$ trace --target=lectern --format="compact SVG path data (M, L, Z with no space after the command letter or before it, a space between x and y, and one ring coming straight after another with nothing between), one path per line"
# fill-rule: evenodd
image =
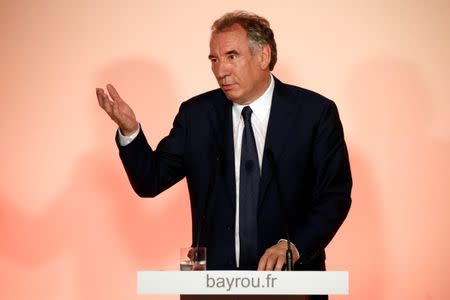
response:
M296 271L292 272L276 271L138 271L137 276L137 293L143 295L161 295L180 294L182 300L246 299L244 300L261 299L265 300L274 299L290 299L302 300L309 299L309 295L348 295L348 271Z

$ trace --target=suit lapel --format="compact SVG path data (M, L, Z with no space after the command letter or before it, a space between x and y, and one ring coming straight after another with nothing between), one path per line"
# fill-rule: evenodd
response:
M273 176L273 166L267 156L268 151L272 152L274 162L278 168L279 166L279 160L283 153L286 141L289 140L289 135L294 119L295 121L296 109L298 108L289 93L289 88L284 84L275 78L275 86L273 95L271 108L265 143L265 148L262 165L262 172L260 184L260 195L258 204L258 208L260 208L265 198L267 187Z
M273 158L276 165L282 155L285 144L288 139L291 128L295 119L296 111L299 107L293 99L289 88L275 77L275 85L266 137L264 155L262 165L262 170L258 208L263 204L267 188L273 176L273 167L266 154L268 150L273 153ZM232 103L220 92L217 97L212 103L211 107L210 122L212 129L212 133L213 147L216 147L220 157L220 162L218 176L217 180L223 180L225 188L225 196L229 201L232 208L236 210L236 189L233 134L232 113Z
M225 195L234 211L236 208L236 190L235 173L234 148L232 118L232 103L220 92L218 99L212 103L212 107L210 117L210 121L212 129L212 137L214 145L212 146L217 148L219 168L217 180L224 182Z

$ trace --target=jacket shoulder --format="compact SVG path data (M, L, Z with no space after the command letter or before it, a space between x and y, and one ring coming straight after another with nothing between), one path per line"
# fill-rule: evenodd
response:
M222 89L214 89L216 90L211 90L198 95L192 97L181 104L183 108L190 109L198 109L202 107L208 107L213 104L218 103L225 103L228 101L221 90Z
M280 95L284 96L292 101L297 102L302 102L307 105L323 107L324 106L332 105L335 103L330 99L317 92L301 87L289 84L281 83L283 82L279 82L277 91Z

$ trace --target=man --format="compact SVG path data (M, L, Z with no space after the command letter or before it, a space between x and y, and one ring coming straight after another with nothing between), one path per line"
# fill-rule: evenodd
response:
M311 91L282 83L271 74L277 59L276 43L268 21L256 15L239 11L224 15L212 25L209 60L220 88L197 96L181 104L170 134L161 141L155 151L150 147L131 108L123 101L112 85L107 86L110 98L102 89L97 89L98 103L119 126L116 137L121 158L130 181L137 194L143 197L154 197L186 176L191 202L193 244L208 247L208 269L282 270L289 237L291 242L296 270L325 270L325 249L346 217L351 203L350 195L352 183L347 150L336 106L333 102Z

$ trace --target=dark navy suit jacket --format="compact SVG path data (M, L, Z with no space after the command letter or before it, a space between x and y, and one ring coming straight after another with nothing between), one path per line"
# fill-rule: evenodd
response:
M258 257L262 256L265 250L285 238L287 229L302 258L295 264L295 269L324 270L325 249L346 217L351 203L350 197L352 182L348 155L342 127L336 106L331 100L309 90L285 84L276 79L265 144L258 207ZM232 104L221 90L217 89L197 96L181 104L169 135L162 140L154 151L149 145L142 130L132 143L124 147L119 146L120 156L132 186L138 195L144 197L154 197L186 176L191 203L193 246L199 239L199 244L208 247L208 269L236 269L235 258L235 226L236 192L232 118ZM242 267L246 269L256 269L257 265Z

